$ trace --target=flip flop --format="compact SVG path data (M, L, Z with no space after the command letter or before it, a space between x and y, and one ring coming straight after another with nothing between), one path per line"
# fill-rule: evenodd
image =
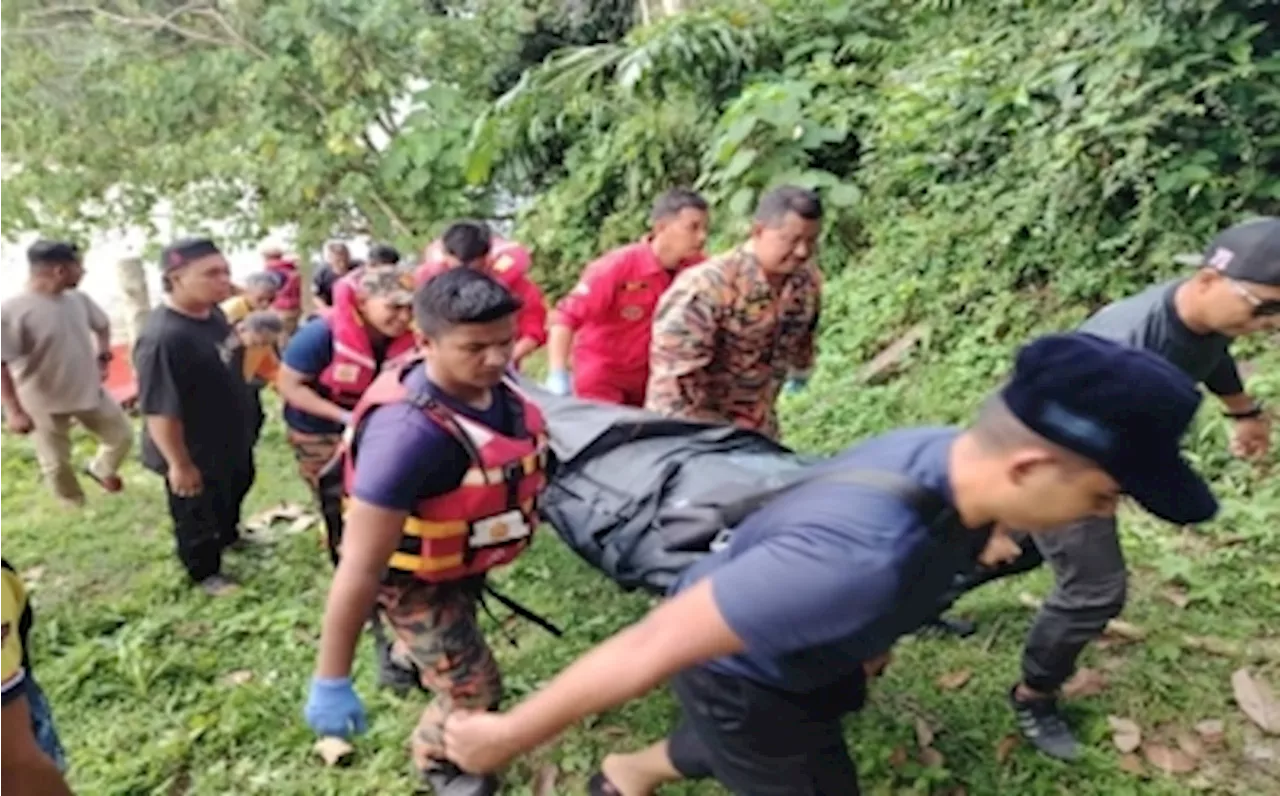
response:
M109 493L117 493L123 490L123 483L121 478L117 475L109 476L104 478L96 475L87 464L82 470L83 474L99 485L105 491Z
M589 796L621 796L621 791L611 782L607 778L602 771L594 774L588 782L587 789Z

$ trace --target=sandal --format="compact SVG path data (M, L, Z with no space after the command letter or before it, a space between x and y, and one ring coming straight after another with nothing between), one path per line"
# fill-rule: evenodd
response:
M101 477L92 471L91 467L86 465L82 470L83 474L96 483L105 491L109 493L117 493L123 490L123 483L121 478L117 475Z
M621 791L611 782L607 778L602 771L594 774L588 782L587 787L587 793L591 796L621 796Z

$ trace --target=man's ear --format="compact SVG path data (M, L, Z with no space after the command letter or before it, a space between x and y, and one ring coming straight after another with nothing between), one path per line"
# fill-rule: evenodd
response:
M1016 451L1008 456L1004 466L1004 470L1010 482L1016 485L1022 485L1030 475L1044 466L1054 461L1052 454L1047 451L1034 448L1024 448Z

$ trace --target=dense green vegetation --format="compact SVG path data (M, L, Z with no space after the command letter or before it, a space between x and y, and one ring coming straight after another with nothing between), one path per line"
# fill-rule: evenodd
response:
M1214 230L1249 213L1280 213L1280 59L1272 3L1244 0L1171 0L1161 3L898 0L688 4L686 12L634 28L630 3L360 0L196 4L131 0L58 11L60 4L19 0L3 5L3 228L73 231L144 222L162 196L184 229L223 219L245 240L292 221L304 246L335 232L363 230L415 247L456 213L502 215L511 195L525 199L514 221L552 292L564 289L589 257L640 232L651 196L671 184L698 184L714 201L717 245L735 240L760 188L784 179L818 186L831 209L821 257L828 281L819 371L808 394L784 399L786 439L801 449L829 451L896 424L961 421L1005 368L1013 348L1037 331L1068 328L1097 304L1177 271L1171 255L1197 250ZM230 562L248 588L228 601L209 601L180 583L157 480L131 468L125 497L94 501L82 514L61 514L40 491L27 444L4 439L5 556L36 578L38 668L70 748L74 783L83 794L379 794L407 789L405 742L418 703L375 693L367 655L357 675L373 716L354 768L328 771L309 758L310 735L300 716L329 568L312 535L286 536ZM1013 727L1003 701L1029 617L1016 593L1044 591L1045 573L983 590L960 605L983 624L975 640L907 642L866 712L848 725L869 793L1178 794L1192 789L1255 795L1280 788L1275 744L1267 748L1230 705L1229 673L1247 659L1190 650L1185 633L1242 641L1274 638L1280 623L1280 484L1272 462L1248 466L1226 455L1225 422L1207 409L1190 449L1225 501L1221 517L1204 528L1177 531L1133 516L1124 529L1135 581L1127 618L1149 630L1146 642L1090 651L1086 663L1109 672L1108 688L1073 704L1092 749L1070 769L1019 749L1000 761L994 749ZM644 611L646 599L622 594L546 535L504 578L509 590L570 630L560 643L519 625L519 649L495 640L514 697L527 693L584 649ZM660 694L604 717L516 766L512 793L529 793L535 771L554 765L561 793L576 793L604 750L650 742L666 728L673 706ZM1121 770L1107 740L1106 715L1128 716L1167 739L1201 718L1227 719L1228 743L1192 776L1142 779ZM254 507L304 499L278 427L261 444ZM871 387L855 377L861 363L920 320L931 330L896 377ZM1239 353L1254 365L1250 391L1280 402L1280 356L1274 341L1254 341ZM935 726L945 765L928 769L895 750L912 750L916 716ZM934 681L961 668L974 673L963 689L945 692ZM1280 683L1274 661L1259 671ZM717 793L706 785L672 792Z

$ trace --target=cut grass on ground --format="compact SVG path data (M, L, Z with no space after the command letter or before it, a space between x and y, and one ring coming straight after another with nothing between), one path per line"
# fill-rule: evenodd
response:
M356 742L357 758L349 768L325 769L310 753L313 737L301 717L330 570L314 529L228 556L226 569L245 585L236 596L213 600L186 585L174 557L160 480L130 463L123 496L95 496L82 512L63 512L43 493L28 442L6 436L3 459L4 553L32 586L37 619L33 642L36 672L48 693L71 761L70 780L79 794L385 794L411 791L406 742L423 698L398 698L374 688L371 648L363 641L355 677L370 714L370 731ZM862 714L848 720L848 735L869 794L967 793L972 794L1179 794L1194 789L1236 794L1280 793L1276 742L1262 740L1232 704L1229 676L1248 661L1190 650L1180 641L1186 633L1240 641L1276 637L1280 623L1280 480L1231 464L1219 484L1227 496L1223 517L1206 529L1178 531L1126 516L1126 550L1135 575L1126 619L1148 630L1147 640L1087 651L1084 663L1107 673L1104 691L1069 704L1089 750L1071 767L1037 756L1022 744L1006 756L996 750L1013 728L1005 701L1032 613L1017 602L1020 591L1043 595L1050 581L1044 572L984 589L963 601L958 610L979 620L981 630L970 640L907 640ZM587 648L645 612L649 599L621 591L578 559L549 532L541 534L532 551L499 576L504 590L557 622L567 633L560 641L525 623L508 623L520 642L515 648L485 619L513 700L529 693ZM579 793L604 752L650 743L672 726L673 702L663 691L573 729L555 744L520 761L508 773L507 794L530 794L536 772L555 766L555 793ZM1107 714L1132 718L1148 733L1170 738L1203 719L1225 719L1228 740L1190 775L1128 774L1108 741ZM307 502L280 430L272 424L258 450L259 477L245 515L282 502ZM922 766L915 742L917 718L934 729L942 766ZM818 384L818 391L787 408L793 420L841 393ZM823 430L822 447L830 449L854 440L848 425ZM957 690L941 690L938 677L966 668L973 676ZM673 794L721 794L713 784L670 787ZM1275 662L1255 664L1255 672L1280 685Z

